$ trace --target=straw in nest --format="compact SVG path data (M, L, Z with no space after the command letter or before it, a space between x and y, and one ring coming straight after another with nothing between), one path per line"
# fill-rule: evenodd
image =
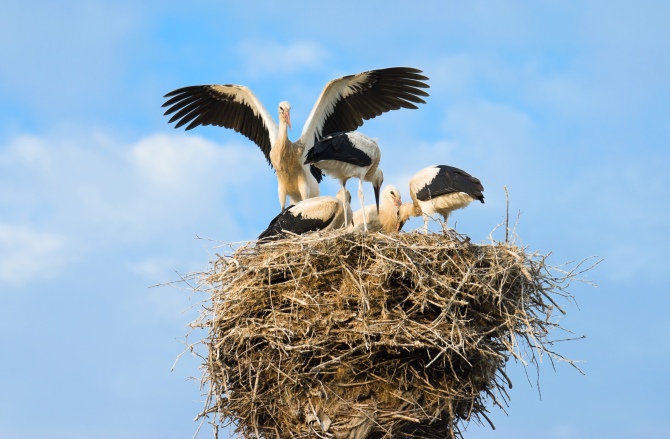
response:
M208 395L201 417L213 416L213 426L231 424L245 438L311 437L361 439L461 437L463 422L488 420L487 401L504 408L508 401L507 388L512 387L504 368L511 357L525 364L535 363L541 354L573 363L548 349L550 332L560 327L551 321L554 310L563 311L556 300L572 299L565 289L579 272L559 272L547 266L545 257L508 243L477 244L439 234L351 234L340 230L285 239L260 246L250 243L214 261L210 272L202 279L210 295L210 302L193 326L206 329L207 335L201 342L206 349L202 380Z

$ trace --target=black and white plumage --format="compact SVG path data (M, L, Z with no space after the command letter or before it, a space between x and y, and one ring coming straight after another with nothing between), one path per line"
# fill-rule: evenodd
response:
M391 233L399 231L400 227L400 207L402 203L401 194L395 186L391 185L386 185L381 193L378 213L373 205L368 205L360 209L355 212L353 221L355 230L359 231L364 229L363 215L364 211L367 219L367 228L369 232L373 232L382 231L386 233Z
M374 189L377 212L379 212L379 192L383 179L383 173L378 166L381 158L381 153L376 140L356 131L340 132L327 135L315 143L313 147L307 152L305 164L312 164L319 168L328 175L339 180L343 188L349 178L359 178L359 186L358 195L361 207L364 208L363 181L368 181L372 183ZM367 231L367 218L363 213L363 220L364 230Z
M270 222L268 228L259 235L258 240L275 240L280 238L288 232L299 235L310 232L342 228L345 224L345 213L351 197L350 193L345 189L340 189L336 197L328 196L322 196L309 198L286 208ZM352 214L349 211L350 219Z
M414 175L409 182L410 194L414 203L414 216L423 215L424 223L424 232L427 233L427 225L430 215L437 213L443 216L445 228L450 213L455 210L466 207L471 201L478 200L484 204L483 186L479 179L460 169L445 165L437 165L425 168Z
M420 70L407 67L396 67L369 71L334 79L326 84L306 121L300 138L295 143L288 140L288 130L291 126L290 115L291 104L283 100L279 105L279 126L257 97L247 87L239 85L202 85L179 88L165 95L168 99L162 106L167 108L165 115L173 114L169 122L176 122L175 129L186 125L186 131L201 125L214 125L232 129L244 135L258 145L277 174L280 205L284 209L287 194L294 203L319 194L318 182L323 178L319 170L304 164L305 154L324 133L355 130L368 120L388 111L402 108L415 109L417 104L426 102L420 97L429 95L422 89L429 87L424 81L428 80Z

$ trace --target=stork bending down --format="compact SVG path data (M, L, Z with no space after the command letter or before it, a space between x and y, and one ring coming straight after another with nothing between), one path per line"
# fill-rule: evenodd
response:
M367 228L369 232L383 231L387 233L392 233L400 230L400 214L399 209L402 203L400 192L393 185L386 185L381 193L378 213L376 212L375 205L368 205L354 213L354 230L362 230L364 226L363 219L363 213L367 218Z
M244 135L258 145L277 174L279 202L283 210L288 195L293 203L319 195L318 183L322 177L320 170L304 165L305 154L324 133L355 130L368 120L388 111L402 108L417 109L416 104L426 102L420 97L429 95L422 89L429 87L425 82L428 78L422 75L421 70L405 67L397 67L368 71L335 79L326 84L306 121L300 138L295 143L288 140L288 130L291 126L290 114L291 106L287 101L279 103L279 126L260 101L247 87L239 85L204 85L183 87L166 94L165 115L174 114L168 123L176 122L175 129L187 124L186 131L200 125L214 125L232 129Z
M302 234L314 231L338 229L346 224L344 217L346 211L345 202L347 205L351 197L350 193L345 189L340 189L336 197L328 196L313 197L302 201L285 209L271 221L267 229L260 234L258 239L271 240L279 239L287 232Z
M444 219L444 226L446 227L448 216L454 210L466 207L471 201L478 200L484 203L483 186L479 179L460 169L445 165L438 165L425 168L414 175L410 181L410 194L414 203L414 211L412 216L423 215L424 225L424 234L429 230L427 225L429 216L436 213L441 214Z
M409 219L409 218L413 216L417 216L421 215L421 212L415 214L415 207L413 202L405 202L407 203L402 203L399 209L399 225L398 230L401 230L404 225Z
M305 164L313 164L329 175L340 180L343 189L348 179L354 177L359 178L359 186L358 195L361 207L364 208L363 180L371 182L374 188L376 207L379 214L379 192L383 179L383 173L378 167L381 156L376 140L358 132L339 132L328 135L317 141L313 147L307 152ZM363 210L363 230L368 231L365 210Z

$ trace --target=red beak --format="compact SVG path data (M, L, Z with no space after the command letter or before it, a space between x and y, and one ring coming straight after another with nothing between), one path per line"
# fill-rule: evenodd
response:
M290 117L290 111L287 110L284 114L285 114L285 119L288 126L292 129L292 127Z

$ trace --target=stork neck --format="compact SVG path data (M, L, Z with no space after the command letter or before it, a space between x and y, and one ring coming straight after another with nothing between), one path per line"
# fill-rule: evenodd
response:
M275 147L280 151L285 150L290 143L288 137L288 126L282 118L279 125L278 135L275 143Z
M288 138L288 126L283 120L280 124L277 138L270 152L270 158L275 170L279 173L287 173L295 172L294 168L296 161L296 155L299 153L292 143Z
M382 226L384 230L395 230L395 227L398 220L398 209L385 203L381 203L379 209L379 219Z

